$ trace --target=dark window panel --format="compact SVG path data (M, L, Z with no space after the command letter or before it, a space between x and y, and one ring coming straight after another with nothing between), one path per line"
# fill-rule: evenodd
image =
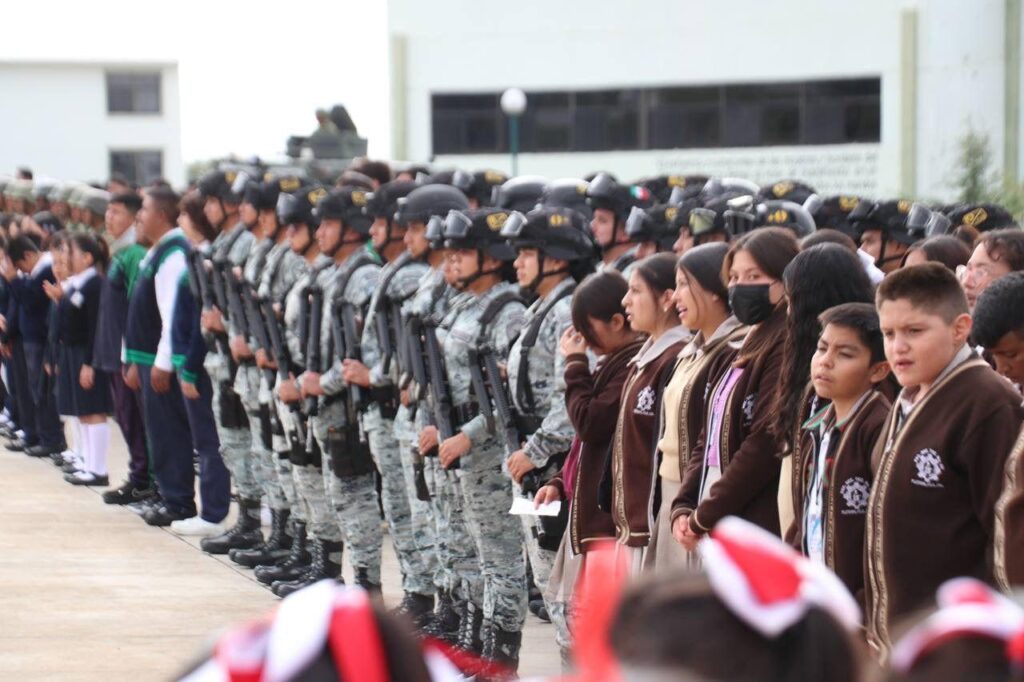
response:
M161 77L159 73L106 73L108 113L161 113L161 99L160 95Z
M574 150L581 151L628 150L639 148L639 125L640 93L634 89L625 91L601 91L576 93L574 120Z
M130 181L143 185L163 176L162 152L158 150L147 150L143 151L110 151L110 175L119 174L123 175Z
M648 132L647 148L656 149L713 147L720 145L721 130L720 89L716 87L697 87L693 88L665 88L648 91L648 112L647 116Z
M522 117L520 132L520 148L524 151L540 152L563 151L571 149L572 141L572 108L570 93L544 93L527 93L528 106Z

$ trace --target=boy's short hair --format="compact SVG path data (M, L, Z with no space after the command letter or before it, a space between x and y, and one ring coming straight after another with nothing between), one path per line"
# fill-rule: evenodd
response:
M1010 332L1017 332L1024 335L1024 272L1014 272L997 279L982 292L978 299L973 313L972 342L986 348L991 348L997 345L1000 339Z
M928 313L942 317L947 324L951 324L959 315L970 313L965 293L954 273L939 262L929 262L920 265L905 267L895 271L886 276L879 285L876 294L876 305L880 309L882 302L906 299L912 306Z
M38 253L39 247L27 234L22 234L12 239L8 245L7 249L7 253L12 263L16 264L25 259L28 253Z
M113 194L109 201L110 204L121 204L131 213L136 213L141 209L142 199L137 193L131 192Z
M875 306L869 303L855 303L844 303L825 310L818 319L823 330L830 325L854 331L863 345L869 350L872 364L885 360L884 345L878 314Z

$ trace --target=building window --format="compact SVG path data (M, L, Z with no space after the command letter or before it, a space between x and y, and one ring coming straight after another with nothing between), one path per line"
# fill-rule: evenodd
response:
M160 73L142 73L128 72L120 73L108 72L106 76L108 113L146 113L159 114L161 110L161 98L160 94L161 78Z
M162 150L133 150L131 151L110 151L110 175L121 174L130 181L140 185L145 185L163 176Z
M869 78L788 83L742 84L587 91L527 92L528 106L521 120L520 150L535 152L593 151L837 144L880 141L880 78ZM500 93L467 95L449 94L433 95L433 151L438 154L508 152L507 120L499 109Z

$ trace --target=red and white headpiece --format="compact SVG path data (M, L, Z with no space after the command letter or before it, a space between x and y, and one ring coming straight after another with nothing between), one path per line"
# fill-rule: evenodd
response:
M774 638L798 622L811 607L818 607L829 613L843 626L852 631L860 625L860 608L842 582L826 567L802 556L775 536L755 525L735 517L728 517L719 522L698 545L708 579L715 593L735 615L767 638Z
M938 590L936 599L939 609L905 634L893 647L889 663L895 671L908 673L921 658L946 643L959 638L980 637L1005 642L1008 661L1017 669L1024 668L1024 610L1016 603L974 578L957 578L945 582Z
M392 678L388 668L386 652L368 594L360 588L348 587L329 580L324 580L297 592L283 600L277 609L266 617L228 632L217 642L212 658L184 678L181 682L287 682L294 679L314 662L327 647L338 671L340 679L364 682L389 682ZM444 682L463 679L452 665L436 650L424 650L425 661L433 679L438 682Z

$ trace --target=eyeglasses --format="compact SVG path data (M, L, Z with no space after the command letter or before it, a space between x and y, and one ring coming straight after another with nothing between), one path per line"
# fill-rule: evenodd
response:
M965 281L969 275L973 278L979 281L987 281L993 279L996 275L989 268L983 265L977 266L967 265L958 265L955 270L955 274L960 281Z

